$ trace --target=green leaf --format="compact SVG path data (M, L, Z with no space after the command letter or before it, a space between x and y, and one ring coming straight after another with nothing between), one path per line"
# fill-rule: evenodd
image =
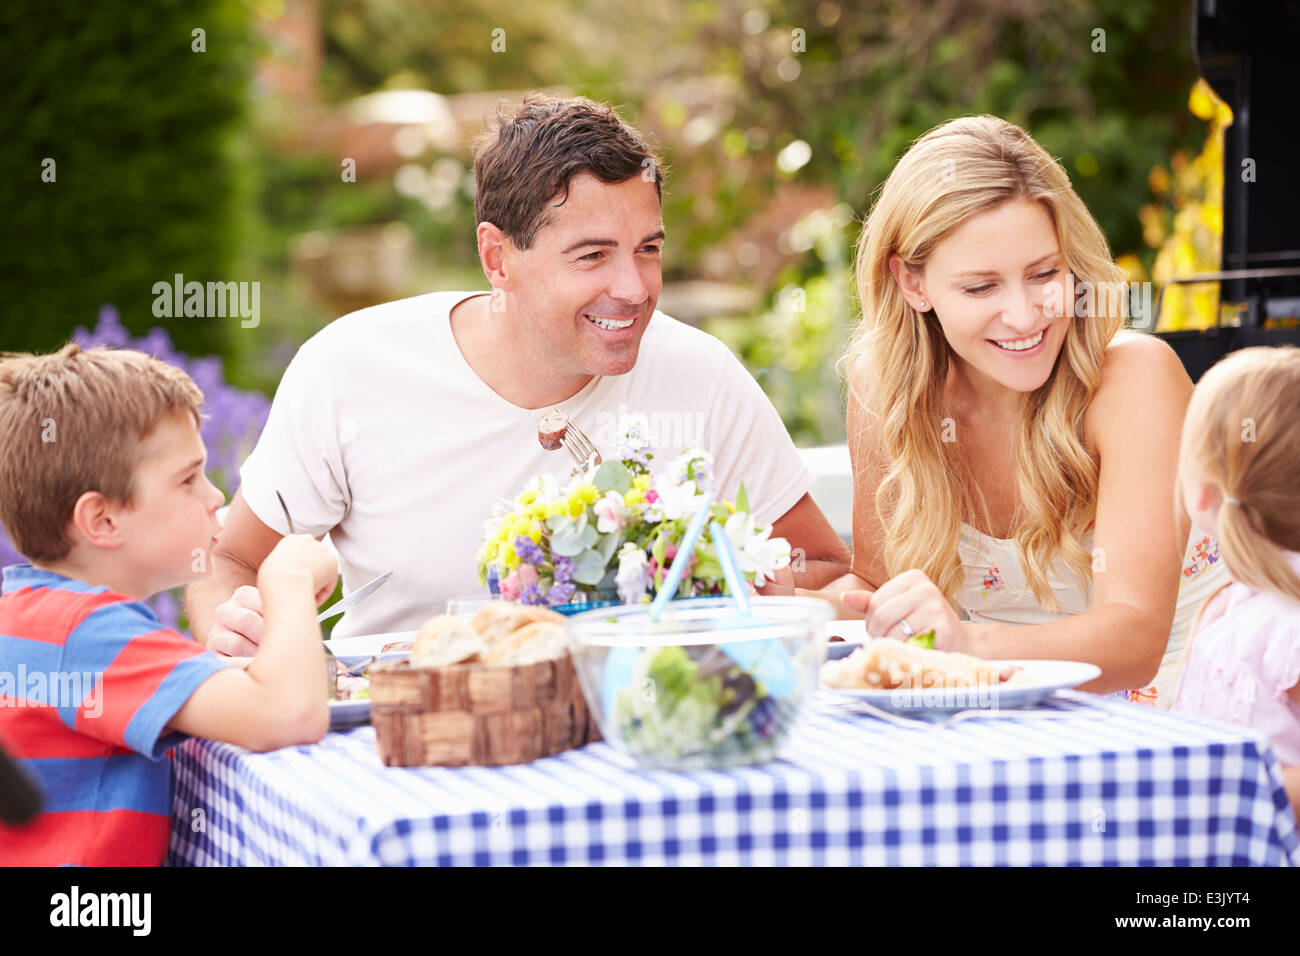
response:
M621 494L627 493L632 487L633 477L627 467L618 461L606 461L598 469L595 476L595 486L602 494L608 491L613 490Z
M582 553L587 547L581 539L581 534L576 527L568 527L552 535L550 543L552 552L561 556L574 557Z
M579 538L584 548L591 548L596 545L600 535L595 525L588 523L581 528L579 534Z
M573 580L578 583L593 586L599 584L605 574L605 560L599 552L589 549L584 551L575 559L574 564Z
M606 564L612 560L619 548L622 538L620 532L613 532L604 535L594 548L600 552Z
M743 480L740 484L735 503L738 512L748 513L750 509L746 490Z
M692 571L692 578L699 580L705 580L716 581L724 578L723 570L717 559L711 556L698 556Z
M724 524L730 515L726 506L720 503L714 503L711 507L710 512L713 518Z

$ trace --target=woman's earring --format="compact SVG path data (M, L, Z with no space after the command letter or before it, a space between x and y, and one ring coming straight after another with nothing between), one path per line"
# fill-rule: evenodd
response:
M928 303L923 300L920 305L920 311L928 311Z

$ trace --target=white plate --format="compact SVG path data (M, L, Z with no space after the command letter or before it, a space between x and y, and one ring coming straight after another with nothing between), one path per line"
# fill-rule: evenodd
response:
M861 642L866 638L864 618L833 620L827 624L827 634L828 638L832 636L840 637L849 642Z
M377 657L381 660L402 659L409 657L409 651L382 653L382 648L387 644L400 641L413 642L419 631L415 630L330 639L325 641L325 645L336 658L346 666L350 667L363 661Z
M1095 679L1101 675L1100 667L1086 662L1050 660L998 660L990 664L1017 665L1021 670L1006 683L976 688L901 688L889 690L831 688L823 685L821 690L849 701L859 700L900 716L922 718L931 715L943 715L971 709L1012 709L1032 707L1059 690L1072 688ZM859 645L861 641L829 644L828 659L844 657Z
M335 700L329 701L330 720L330 730L337 730L369 723L370 717L370 702L367 698L361 700Z

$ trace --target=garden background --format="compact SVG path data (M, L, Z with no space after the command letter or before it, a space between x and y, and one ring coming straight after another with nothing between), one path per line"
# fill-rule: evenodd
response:
M850 267L852 244L875 191L911 140L954 115L989 112L1026 127L1062 163L1134 281L1218 268L1223 130L1229 113L1196 78L1188 0L1013 0L859 3L578 0L512 8L468 0L165 0L80 4L9 0L0 9L0 101L5 133L0 198L7 222L0 239L0 350L52 350L68 339L141 348L188 369L208 397L206 439L215 482L231 496L282 371L299 344L340 314L369 304L440 289L486 288L475 254L469 143L498 103L532 89L584 94L613 104L661 148L667 160L663 311L717 334L737 352L768 393L801 447L843 441L843 396L832 366L857 317ZM259 317L158 317L154 286L183 279L259 284ZM1210 325L1219 306L1214 292L1174 289L1166 296L1161 329ZM154 602L165 622L177 620L176 594ZM0 562L19 561L0 528Z

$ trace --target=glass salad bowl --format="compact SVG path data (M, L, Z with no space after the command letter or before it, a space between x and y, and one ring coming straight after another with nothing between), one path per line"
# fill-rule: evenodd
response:
M818 687L818 674L826 653L826 626L832 615L831 605L818 599L795 597L752 597L750 615L742 615L731 598L688 599L669 602L658 622L651 621L648 604L605 607L574 615L567 623L574 662L586 701L606 741L644 766L683 770L717 768L769 761L777 756Z

